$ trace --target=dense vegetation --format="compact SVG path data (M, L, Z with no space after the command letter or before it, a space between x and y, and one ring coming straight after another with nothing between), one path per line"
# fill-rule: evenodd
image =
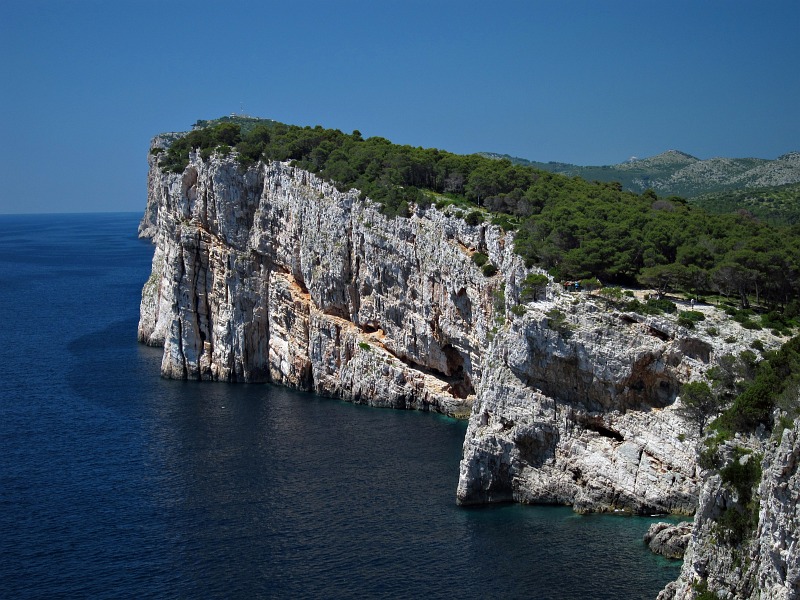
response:
M776 225L791 225L800 223L800 184L795 183L766 188L736 190L702 195L692 200L692 204L700 207L711 213L729 213L739 211L746 211L760 220Z
M577 177L568 177L477 155L458 155L440 150L398 145L378 136L364 139L358 131L348 134L332 129L290 126L272 121L236 117L198 123L195 129L172 143L159 159L162 168L181 173L193 148L205 159L215 152L226 153L233 151L244 169L260 160L286 160L335 182L342 189L355 188L382 205L385 215L407 217L412 207L456 203L467 208L466 220L475 225L488 218L506 228L517 229L516 249L530 265L539 264L558 279L577 280L596 277L606 283L639 283L655 288L662 294L676 287L694 294L713 293L735 296L745 309L752 298L773 307L786 306L800 294L800 226L772 227L746 214L711 215L678 197L660 198L649 190L640 195L624 191L618 182L589 182Z

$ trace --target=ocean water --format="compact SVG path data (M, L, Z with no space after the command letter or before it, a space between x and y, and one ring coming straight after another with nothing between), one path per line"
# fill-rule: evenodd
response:
M137 214L0 216L0 310L3 314L0 377L0 598L614 598L651 598L679 572L679 564L650 554L640 539L653 519L613 516L577 516L566 507L499 506L463 509L454 504L464 423L429 414L362 407L268 385L232 385L168 381L159 378L160 351L135 343L140 288L148 276L152 246L136 238Z

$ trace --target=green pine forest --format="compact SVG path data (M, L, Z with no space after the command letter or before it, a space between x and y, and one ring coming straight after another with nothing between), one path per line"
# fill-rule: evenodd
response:
M659 294L680 290L693 295L719 295L736 300L742 310L750 308L751 303L785 320L800 314L800 225L761 221L753 210L715 214L676 196L661 198L649 189L640 195L623 190L619 182L591 182L475 154L459 155L440 150L394 144L381 137L363 138L358 130L349 135L334 129L295 126L250 117L226 117L212 121L198 121L192 131L174 140L167 149L155 148L161 168L180 174L188 164L190 150L198 150L202 158L234 152L243 170L262 160L288 161L335 183L342 191L353 188L380 204L385 215L406 218L414 207L456 205L471 225L488 221L516 232L516 250L530 266L539 265L560 281L596 278L608 285L642 285L658 290Z

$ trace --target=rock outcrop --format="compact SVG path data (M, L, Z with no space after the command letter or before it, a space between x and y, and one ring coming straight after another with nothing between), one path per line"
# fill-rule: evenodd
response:
M138 335L141 342L165 347L161 370L164 377L251 382L268 381L375 405L433 410L456 416L468 415L482 371L482 353L493 326L493 294L524 271L501 230L484 225L468 226L463 219L432 209L420 209L409 219L388 219L371 202L359 200L356 190L344 193L311 174L281 163L260 164L243 172L234 158L215 155L205 162L195 155L182 175L162 172L152 156L147 209L139 233L155 242L152 276L144 286ZM477 251L487 254L504 276L485 277L469 257Z
M651 525L644 537L644 541L648 546L652 552L673 559L682 559L691 537L692 526L692 522L682 522L678 524L674 524L663 522L659 522Z
M261 163L243 170L233 156L191 154L189 164L181 174L164 172L151 152L148 203L139 233L155 242L152 274L142 292L139 341L164 348L161 370L164 377L237 382L268 381L371 405L429 410L470 419L456 498L463 504L508 500L570 504L580 511L694 512L699 485L692 428L673 410L680 384L699 377L723 354L745 349L755 332L745 332L736 345L681 328L671 319L616 312L601 299L585 293L566 292L552 283L531 302L524 301L524 278L531 272L513 251L513 235L489 224L467 225L460 209L413 206L410 218L388 218L356 191L342 192L314 175L284 163ZM499 269L487 278L470 258L479 251ZM168 146L174 135L155 138L153 149Z
M675 412L673 403L681 382L708 368L713 348L706 342L683 336L665 321L606 311L589 299L581 299L568 294L551 301L532 304L524 315L514 319L495 338L484 361L484 371L465 440L457 497L462 504L509 500L530 503L571 504L578 512L623 510L638 513L692 513L697 501L698 482L694 449L695 435Z
M735 540L730 540L724 513L741 509L737 491L714 471L709 472L703 483L691 537L679 580L668 585L658 598L662 600L681 600L693 598L699 590L707 590L718 598L733 599L791 600L800 597L800 472L800 419L777 435L767 437L763 434L737 438L728 446L745 447L751 452L740 458L730 455L727 462L758 458L763 453L760 481L756 481L755 506L758 524Z

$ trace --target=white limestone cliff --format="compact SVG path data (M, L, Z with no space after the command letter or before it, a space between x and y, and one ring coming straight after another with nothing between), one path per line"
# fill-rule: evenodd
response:
M737 345L681 328L668 319L614 312L595 296L565 292L552 283L536 302L520 301L522 280L530 272L514 252L512 235L486 223L470 227L455 210L413 207L411 218L388 219L370 202L285 163L260 163L244 171L232 156L192 157L182 174L164 173L151 153L147 208L139 232L155 242L152 275L143 288L138 339L164 348L161 370L164 377L239 382L267 381L377 406L423 409L470 419L456 498L463 504L508 500L570 504L580 511L694 512L699 484L692 428L675 414L674 401L681 383L700 377L721 355L747 348L752 332L745 332ZM498 269L498 275L485 277L470 256L482 251ZM165 147L169 137L155 138L153 147Z
M765 436L763 431L754 435L738 437L728 445L748 448L753 453L737 460L761 459L761 479L754 494L757 508L757 526L741 540L726 542L724 532L718 521L725 510L734 510L738 500L736 490L725 484L715 471L709 471L703 482L699 503L680 577L677 581L669 584L659 596L659 600L688 600L695 597L699 590L706 590L716 597L732 600L758 599L763 600L792 600L800 596L800 477L800 420L796 420L793 425L781 431L779 435ZM738 459L730 456L728 462Z

